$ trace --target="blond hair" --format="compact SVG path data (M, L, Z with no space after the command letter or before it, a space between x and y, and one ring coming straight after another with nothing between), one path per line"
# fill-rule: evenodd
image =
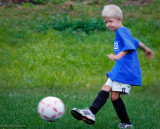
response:
M102 17L106 17L117 18L115 19L121 18L122 20L122 10L117 6L113 4L109 5L104 6L104 8L102 12Z

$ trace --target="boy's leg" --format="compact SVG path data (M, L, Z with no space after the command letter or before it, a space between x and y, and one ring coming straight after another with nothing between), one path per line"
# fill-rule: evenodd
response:
M96 98L93 102L91 108L90 106L90 111L95 115L101 108L106 102L109 96L109 93L111 89L111 87L107 85L104 85Z
M122 99L120 97L120 93L118 92L112 92L111 95L111 99L114 107L118 116L121 121L121 123L131 124L131 123L128 116L125 106Z

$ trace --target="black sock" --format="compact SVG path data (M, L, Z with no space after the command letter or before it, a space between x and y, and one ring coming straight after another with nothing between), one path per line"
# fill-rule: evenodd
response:
M93 114L96 114L106 102L106 100L107 100L109 96L109 92L102 90L101 90L96 98L93 103L91 107L90 108L90 109Z
M128 116L125 106L122 99L120 98L118 98L118 99L112 102L118 116L121 121L121 123L124 123L131 124L131 123Z

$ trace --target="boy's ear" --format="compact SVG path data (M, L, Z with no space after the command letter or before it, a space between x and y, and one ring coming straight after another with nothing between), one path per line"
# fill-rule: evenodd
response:
M121 22L122 22L122 18L118 18L118 21Z

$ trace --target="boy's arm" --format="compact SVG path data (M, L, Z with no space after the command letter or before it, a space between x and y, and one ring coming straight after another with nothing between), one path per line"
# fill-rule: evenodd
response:
M129 51L123 51L119 52L117 55L111 54L109 54L108 57L109 59L115 61L113 60L118 60L127 54L128 54Z
M141 48L145 53L146 58L148 59L152 59L154 57L154 53L151 49L146 46L141 42L139 42L139 48ZM109 54L108 57L109 59L115 61L113 60L118 60L130 52L128 51L123 51L119 52L117 55L111 54Z
M146 46L141 42L139 42L139 48L141 48L145 53L145 55L147 59L152 59L154 57L154 53L151 49Z

